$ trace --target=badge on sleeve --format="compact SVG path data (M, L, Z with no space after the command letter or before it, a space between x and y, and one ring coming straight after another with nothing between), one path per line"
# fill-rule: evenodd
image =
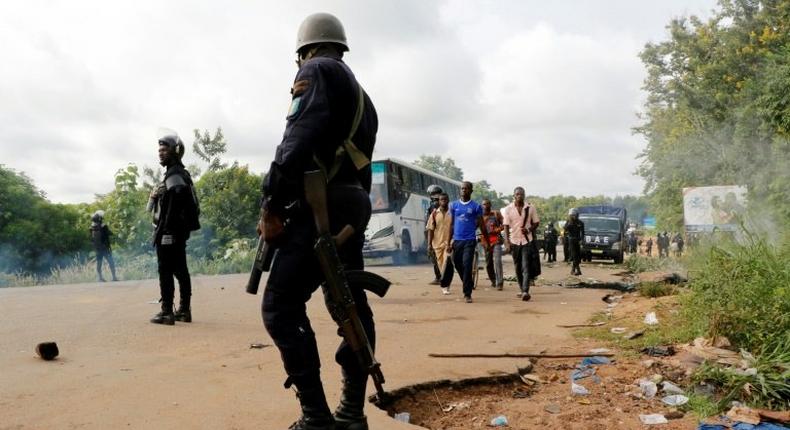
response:
M290 91L293 97L291 104L288 111L287 117L289 118L297 114L299 111L301 103L301 95L309 88L310 82L309 80L299 80L294 83Z
M287 117L289 118L293 116L299 112L299 108L301 103L301 96L300 96L293 99L288 110Z

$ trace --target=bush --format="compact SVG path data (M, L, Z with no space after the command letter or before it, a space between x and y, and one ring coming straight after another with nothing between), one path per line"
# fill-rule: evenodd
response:
M718 402L720 410L725 409L734 399L753 406L779 410L786 410L790 405L790 333L784 333L783 338L772 348L759 351L755 358L746 353L744 354L750 368L755 369L752 373L705 363L694 374L692 379L696 382L702 382L711 383L719 387L724 396Z
M689 273L691 293L683 296L683 315L694 331L707 337L727 336L734 345L750 351L761 351L771 349L782 344L787 345L785 337L790 330L790 241L784 240L779 246L771 246L764 239L749 235L744 244L726 241L699 251L690 261Z
M677 291L675 286L662 282L642 282L638 284L637 290L640 294L645 297L649 297L653 298L666 296L675 294Z
M624 261L624 265L627 270L632 273L637 273L667 270L678 271L681 267L680 263L673 259L667 258L659 258L640 255L632 255Z

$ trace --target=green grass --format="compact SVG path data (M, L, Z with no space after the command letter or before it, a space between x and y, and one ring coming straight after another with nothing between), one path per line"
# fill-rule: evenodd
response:
M723 411L725 407L722 407L721 403L707 396L690 393L687 395L689 398L689 402L685 405L685 408L693 413L698 417L702 419L715 415Z
M744 357L755 357L749 366L756 369L756 374L750 375L712 363L703 364L692 376L693 383L705 382L717 388L714 398L691 395L688 408L702 418L726 410L734 399L751 406L782 410L790 409L790 236L786 236L776 244L771 244L762 238L747 234L740 243L717 237L718 242L699 247L694 253L683 260L688 265L690 281L687 288L644 284L639 293L646 297L660 297L671 292L678 292L677 298L658 300L655 307L660 323L657 327L645 327L638 315L610 318L601 313L594 316L592 321L610 321L606 326L582 329L575 332L576 336L596 339L625 351L626 356L637 353L642 347L687 342L697 337L726 336L735 347L745 351ZM644 336L633 340L625 340L622 336L610 333L609 328L618 326L625 327L630 331L645 329ZM666 267L643 261L645 257L635 256L631 264L632 271L643 271Z
M640 282L637 287L637 291L644 297L648 297L653 298L677 294L677 290L676 286L662 282Z
M628 317L611 318L602 312L596 314L591 318L591 322L609 322L605 325L600 327L581 328L573 332L574 337L595 339L602 341L623 351L637 353L644 347L673 344L690 341L693 337L684 324L675 305L671 302L658 302L653 306L659 320L659 326L646 326L643 322L644 315L632 315ZM643 335L634 339L625 339L624 335L637 331L644 331ZM612 327L624 327L628 331L624 334L616 334L609 332Z
M52 269L48 275L38 276L27 274L0 274L0 287L5 286L21 287L27 286L97 282L97 278L95 258L83 261L75 259L70 265L63 267L57 267ZM187 256L189 272L194 275L213 275L246 272L250 270L254 256L254 250L241 248L226 252L224 256L219 258L207 258ZM128 255L121 253L114 253L116 273L120 280L131 280L154 279L158 277L158 269L156 256L152 254L136 255ZM102 271L105 279L111 279L109 267L105 261Z
M705 363L694 373L692 380L696 382L706 382L718 387L721 393L719 405L722 409L726 408L734 399L754 406L786 411L790 406L790 333L785 333L785 340L770 349L760 351L753 359L747 353L745 355L750 367L756 369L756 374L752 375L737 371L731 368Z
M684 321L699 335L708 337L725 336L737 347L752 351L767 349L785 341L783 337L790 331L790 240L785 240L780 246L772 246L760 237L748 236L746 243L738 244L733 242L717 244L697 253L690 261L689 272L691 294L681 296Z
M629 272L636 273L659 271L665 270L672 271L676 271L682 268L682 265L680 261L673 258L664 257L660 258L656 257L650 257L638 254L636 255L631 255L625 259L623 265Z

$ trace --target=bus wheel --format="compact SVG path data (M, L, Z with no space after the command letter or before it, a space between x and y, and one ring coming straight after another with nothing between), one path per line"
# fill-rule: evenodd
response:
M407 265L412 263L411 259L412 255L411 248L411 241L408 232L404 232L401 238L401 243L400 248L395 254L393 259L396 265Z

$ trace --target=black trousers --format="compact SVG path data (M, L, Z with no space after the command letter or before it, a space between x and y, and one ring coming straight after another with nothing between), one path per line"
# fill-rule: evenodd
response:
M167 310L171 309L174 302L174 291L175 287L174 278L178 280L179 286L180 299L183 304L189 305L192 291L190 275L187 267L186 252L186 241L177 241L170 245L165 245L157 244L156 248L158 264L159 279L163 310Z
M546 242L545 249L548 258L548 262L556 262L556 249L557 243L555 242Z
M581 240L570 240L569 249L570 247L570 258L572 262L572 273L580 273L581 253Z
M114 261L111 251L107 250L100 250L96 249L96 268L98 276L98 279L103 281L102 268L102 263L104 259L106 259L110 268L113 280L117 280Z
M511 245L511 253L513 258L518 284L521 292L525 293L529 293L530 286L529 285L529 280L535 277L530 275L530 253L532 248L532 244L525 244L523 245Z
M430 254L430 259L432 263L435 276L435 280L441 280L442 275L442 271L440 270L439 263L433 253Z
M320 361L314 332L306 313L306 303L325 279L313 250L316 233L312 213L303 211L293 215L281 246L277 249L262 300L262 315L264 326L278 348L289 380L295 384L299 390L308 390L320 385ZM344 225L351 224L356 234L337 250L346 270L363 269L362 247L364 242L364 231L371 214L370 200L364 189L356 187L329 188L328 195L331 233L336 234ZM364 381L367 377L367 371L361 368L353 351L343 339L335 354L335 359L342 368L344 376L353 381ZM351 291L361 323L371 345L375 348L375 328L372 313L364 290L352 287Z
M445 258L445 264L443 270L440 274L440 288L449 288L452 282L454 275L454 268L452 255ZM438 268L438 261L437 266Z
M570 261L570 254L569 241L570 240L567 239L563 240L563 253L564 257L563 261L566 262Z
M474 255L477 245L477 239L469 240L453 240L453 251L452 255L453 263L460 276L463 283L463 293L465 297L471 297L474 286L473 269L474 259Z

